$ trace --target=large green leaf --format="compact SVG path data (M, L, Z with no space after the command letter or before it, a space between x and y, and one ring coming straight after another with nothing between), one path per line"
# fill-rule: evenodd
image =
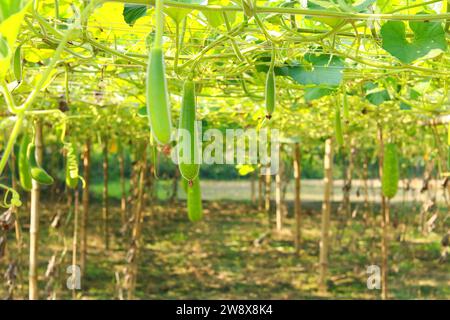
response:
M304 66L295 66L287 67L289 76L300 84L307 85L315 84L316 85L338 86L342 82L344 65L342 59L336 56L331 56L327 54L322 54L317 56L312 54L305 55L305 60L311 64L311 68L309 69Z
M305 91L304 98L307 103L325 96L329 95L335 91L335 89L327 87L317 86L316 87L306 88Z
M0 3L0 24L4 21L9 17L19 12L23 8L24 8L29 1L25 0L1 0Z
M337 56L333 56L326 54L316 55L312 54L308 54L304 56L305 65L300 65L297 63L281 67L274 66L274 71L277 76L288 76L298 83L304 85L316 85L339 86L343 78L343 74L344 64L341 58ZM257 64L256 67L257 71L262 72L267 72L269 67L268 67L267 63L271 59L264 57L259 60L266 64Z
M383 89L381 89L381 90L370 93L366 95L366 99L371 103L378 106L382 104L383 102L391 100L391 99L387 90Z
M10 53L9 46L7 41L0 33L0 59L7 58Z
M382 43L382 47L392 55L404 63L410 63L427 55L431 50L436 49L446 51L447 47L447 44L444 30L440 22L430 22L412 21L408 24L414 35L412 40L408 41L406 34L406 27L404 23L400 21L389 21L383 25L381 29Z
M391 100L391 98L387 90L383 88L380 88L377 83L372 82L368 82L364 84L364 89L366 93L365 97L368 101L374 105L378 106L387 101Z
M1 0L0 3L0 78L4 77L10 67L10 61L16 45L16 39L21 25L23 21L23 17L28 7L32 2L29 0Z
M208 22L212 27L217 28L224 25L225 22L223 16L222 12L218 11L208 11L206 10L202 12L205 17L207 18ZM209 0L207 1L208 5L223 5L225 6L230 4L230 1L226 0ZM232 25L235 22L236 12L226 12L228 20Z

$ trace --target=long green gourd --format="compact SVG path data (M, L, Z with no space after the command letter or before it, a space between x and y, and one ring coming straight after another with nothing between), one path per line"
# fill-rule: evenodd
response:
M20 184L25 191L31 191L32 187L32 183L31 170L27 154L29 145L31 141L29 134L25 132L23 135L19 149L18 160L18 167Z
M195 124L196 116L195 85L193 81L188 80L184 82L181 112L179 123L179 129L181 129L180 137L182 137L181 145L179 146L183 152L189 153L187 154L180 155L179 163L179 167L181 174L186 180L191 181L197 177L199 172L198 153L197 133Z
M276 101L276 90L275 75L273 66L271 66L268 71L266 79L265 92L266 111L267 115L266 114L267 119L271 119L273 113L275 109Z
M201 220L203 216L202 205L201 193L200 182L198 175L192 182L188 183L187 190L187 200L188 214L188 218L193 222Z
M384 149L383 171L382 180L382 189L383 195L389 198L393 198L396 194L398 189L399 175L399 164L396 144L392 143L386 143Z
M147 112L152 133L159 144L169 144L171 136L171 120L169 96L167 88L167 83L165 74L164 55L162 47L162 40L164 24L163 0L155 0L156 25L156 29L154 41L152 48L150 49L146 81L146 92Z

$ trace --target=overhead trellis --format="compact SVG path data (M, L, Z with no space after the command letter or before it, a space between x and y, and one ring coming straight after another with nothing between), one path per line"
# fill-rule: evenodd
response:
M245 2L192 0L188 1L165 1L165 11L170 18L166 19L165 38L167 69L170 78L181 79L194 70L200 76L196 80L211 88L238 87L245 81L246 89L253 92L260 91L263 83L255 73L268 67L273 46L275 50L277 74L285 81L309 90L329 91L347 80L384 78L386 74L407 74L409 78L439 76L442 80L450 75L447 51L448 35L445 23L450 16L447 12L445 1L412 2L406 1L270 1ZM73 53L73 73L80 77L91 72L112 72L127 76L142 72L146 64L148 47L152 36L152 1L142 0L116 0L106 1L94 11L83 25L84 36L73 41L65 51ZM33 37L33 46L24 46L24 58L31 63L37 63L56 46L58 35L45 29L54 25L60 34L75 21L72 7L60 1L59 16L55 17L54 1L38 1L39 9L25 17L25 21L33 33L24 36ZM87 92L93 89L89 86Z
M447 1L323 0L296 1L166 0L163 5L166 16L164 28L164 47L167 76L172 97L179 95L184 80L193 73L197 85L198 97L206 99L235 99L258 104L264 100L265 75L273 58L280 104L287 106L305 104L346 91L350 94L365 97L366 104L377 105L393 100L405 110L420 110L433 107L436 112L446 112L448 104L445 98L450 73L448 48L450 15ZM14 47L20 47L24 70L23 81L9 81L8 87L14 94L23 95L30 93L67 30L76 28L61 54L63 59L57 63L45 88L45 99L56 101L64 99L73 103L88 103L94 106L123 105L133 108L145 104L144 81L149 49L154 35L154 1L142 0L82 1L38 0L24 14L22 27ZM85 16L81 13L88 3L92 6ZM11 70L10 80L15 80Z

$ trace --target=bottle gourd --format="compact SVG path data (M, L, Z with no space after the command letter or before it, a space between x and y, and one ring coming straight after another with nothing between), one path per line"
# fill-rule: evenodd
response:
M396 144L392 143L387 143L384 148L383 172L382 179L382 189L383 195L390 199L396 195L398 189L399 173L399 166L397 150Z
M199 171L197 131L195 123L196 117L195 85L190 79L184 82L183 95L180 119L179 124L180 133L179 134L179 148L182 150L183 154L179 154L179 167L181 175L187 180L190 181L194 180L198 175Z

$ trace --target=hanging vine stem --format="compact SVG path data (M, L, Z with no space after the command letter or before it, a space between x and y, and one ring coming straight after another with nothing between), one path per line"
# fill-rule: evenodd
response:
M18 207L22 205L22 202L20 201L20 197L19 193L12 188L7 186L3 184L0 184L0 189L4 189L5 191L3 202L0 202L0 207L7 208L14 206L14 207ZM10 201L7 200L10 198Z
M60 58L61 54L65 48L66 44L73 35L76 30L75 28L70 28L64 35L61 40L44 72L32 91L22 105L14 109L17 118L0 161L0 174L1 176L14 146L16 139L20 132L26 113L36 99L40 91L51 75L53 69L54 69ZM88 6L83 10L82 17L86 17L98 2L97 0L90 2ZM5 96L7 100L9 99L6 94ZM2 86L3 88L3 81Z
M228 36L233 47L233 49L236 55L241 61L245 61L249 64L249 60L245 57L242 54L234 38L229 36ZM231 26L229 22L228 17L226 12L222 12L222 14L225 24L228 33L229 32L231 31Z
M390 13L380 14L362 13L322 10L316 10L299 8L279 7L257 6L254 9L254 13L273 14L277 13L282 14L286 14L306 16L332 18L339 18L349 20L380 20L403 21L421 21L444 20L450 19L450 13L434 14L419 14L415 15L409 14L388 14ZM199 4L179 2L171 0L165 0L165 6L171 7L191 9L201 11L211 11L222 12L226 11L233 12L242 12L242 6L236 6L206 5ZM136 4L141 4L145 5L154 4L156 0L100 0L103 2L114 2Z
M404 64L400 66L390 65L371 62L365 59L359 58L337 50L333 48L328 48L330 52L334 54L354 61L360 63L364 65L370 66L381 69L402 70L406 70L415 71L434 74L438 74L446 76L450 76L449 72L442 71L430 69L409 65Z
M306 42L315 42L320 41L326 38L337 35L347 23L349 21L343 20L338 24L332 28L332 29L321 34L316 36L306 37L299 37L301 38L293 37L287 37L283 39L286 41L292 41L305 43Z
M8 108L10 112L16 114L18 111L19 110L16 105L13 97L7 86L7 84L5 80L3 79L2 78L0 83L2 91L2 92L5 98Z

